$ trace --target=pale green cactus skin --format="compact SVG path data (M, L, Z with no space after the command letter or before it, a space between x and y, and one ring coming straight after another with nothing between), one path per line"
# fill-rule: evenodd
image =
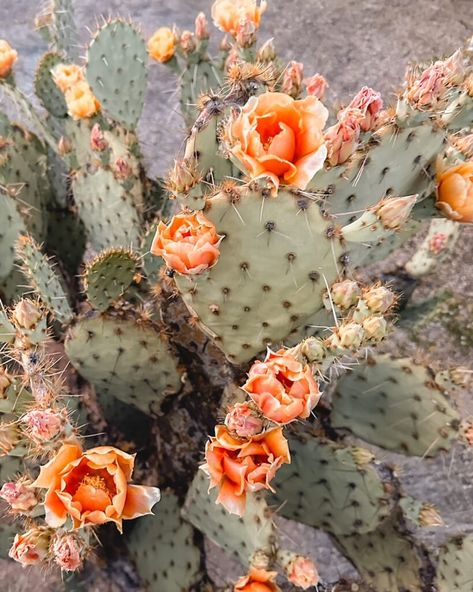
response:
M439 553L437 561L437 572L436 585L439 592L470 592L473 575L473 537L470 535L455 537L442 546Z

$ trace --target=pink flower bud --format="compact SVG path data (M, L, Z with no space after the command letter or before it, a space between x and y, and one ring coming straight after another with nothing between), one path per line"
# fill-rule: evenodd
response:
M374 210L377 216L383 225L385 229L397 230L406 222L417 200L417 195L411 195L411 196L387 198L381 200Z
M28 428L28 433L32 440L38 443L48 442L54 438L63 431L64 425L64 418L57 412L52 409L34 409L23 416L22 421Z
M199 41L209 39L208 23L207 19L204 13L200 12L197 16L195 20L195 36Z
M28 512L37 505L38 501L33 490L29 486L29 481L20 479L16 482L8 482L3 485L0 491L0 497L6 501L11 507L12 511L20 513L26 513Z
M189 54L195 51L196 47L196 43L194 35L191 31L185 30L181 35L179 42L181 47L185 54Z
M54 541L52 548L55 562L64 570L72 572L78 570L82 565L81 551L83 546L77 537L71 534L67 534L62 536L58 536Z
M39 564L46 558L48 551L50 536L48 529L38 528L32 528L23 534L16 534L13 544L9 552L10 557L24 566Z
M394 303L396 298L394 293L382 286L377 287L372 287L365 292L363 296L364 300L371 311L378 313L385 313Z
M66 138L62 135L58 142L58 151L59 155L63 156L71 152L72 148L71 142Z
M303 64L295 61L290 61L284 73L282 85L282 92L288 94L294 98L299 96L302 86L303 68Z
M333 126L327 129L325 136L325 141L328 151L328 161L333 166L340 164L348 160L357 148L360 132L360 127L356 117L353 117L350 112L345 112L343 119Z
M360 128L364 131L368 131L374 128L378 114L382 110L383 102L380 93L377 92L368 87L364 86L355 96L349 104L347 110L351 111L352 110L357 118ZM339 115L339 120L343 119L343 116Z
M233 406L225 418L225 424L229 431L235 432L240 438L249 438L262 432L263 428L263 422L255 410L247 403L238 403Z
M132 176L133 172L132 168L129 162L126 157L120 157L115 160L114 166L114 170L115 176L119 179L123 180L127 179Z
M99 124L95 123L91 131L90 139L90 143L91 149L98 152L102 152L108 148L108 143L105 139L103 132Z
M13 311L12 319L21 329L32 329L41 319L43 315L38 305L32 301L27 299L21 299L16 305Z
M254 22L249 16L240 21L235 38L237 45L243 48L248 48L252 46L256 41L256 27Z
M261 46L257 53L257 60L264 63L268 63L274 61L276 58L276 53L274 45L273 38L270 38Z
M342 309L348 309L356 304L361 295L361 290L357 282L348 279L334 284L333 284L330 290L333 303Z
M303 79L303 82L309 95L315 96L321 100L322 100L328 87L327 80L321 75L317 73L311 77Z
M429 243L429 250L434 254L438 254L444 250L447 246L448 242L448 235L442 232L438 232L434 234Z
M305 590L318 584L319 580L319 576L314 562L309 558L302 556L297 556L286 568L286 573L289 581L295 585Z

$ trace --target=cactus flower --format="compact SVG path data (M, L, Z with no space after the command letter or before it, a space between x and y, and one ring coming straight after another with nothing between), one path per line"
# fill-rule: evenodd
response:
M366 131L372 130L375 126L378 115L382 108L383 102L380 93L379 93L368 87L364 86L355 96L346 108L356 118L361 130ZM338 116L339 120L343 119L343 111Z
M233 592L280 592L280 589L275 582L277 576L277 572L271 572L261 569L251 568L249 574L240 578L235 584Z
M74 86L77 83L85 80L83 69L79 66L74 64L59 64L53 68L52 72L53 80L60 90L64 93Z
M299 555L294 558L285 569L288 580L293 584L305 590L318 584L319 580L318 572L314 563L312 560L306 557Z
M277 423L284 425L298 418L305 419L309 417L312 409L316 406L320 397L320 390L309 365L304 365L295 358L291 351L282 349L275 353L269 350L264 362L255 362L250 369L246 383L242 387L249 395L265 417Z
M122 530L122 521L151 513L152 506L160 500L160 492L158 488L129 484L134 465L134 456L110 446L97 447L84 452L76 442L62 445L52 460L40 468L40 475L31 486L47 489L44 505L46 523L55 528L62 526L69 515L72 519L74 527L79 528L89 524L96 525L111 521L115 523L118 529Z
M256 411L247 402L235 404L229 411L225 419L225 424L230 432L234 432L237 437L244 438L250 438L262 432L263 428L263 421Z
M252 177L269 177L274 185L276 195L280 182L305 189L317 171L322 168L327 154L322 131L328 116L328 111L316 97L310 96L300 100L296 100L284 93L267 92L262 95L251 97L236 117L230 120L226 130L226 138L230 151Z
M58 535L54 541L52 547L52 551L56 564L60 566L62 570L71 572L76 571L82 567L82 552L83 544L77 537L72 534Z
M161 63L165 63L172 59L174 55L176 47L176 37L173 31L167 27L161 27L151 37L148 42L148 52L151 58Z
M247 439L234 438L225 425L218 425L215 429L215 436L207 442L205 454L206 463L201 467L210 478L210 488L219 487L219 493L216 502L223 505L229 512L242 516L245 510L246 500L246 492L256 492L263 489L272 489L270 483L280 466L285 463L290 463L290 455L287 441L283 435L282 428L275 428Z
M17 51L12 48L6 40L0 39L0 78L6 78L10 74L13 64L16 62L18 55Z
M14 540L13 544L9 552L10 557L24 566L40 564L47 557L50 538L50 533L47 529L35 527L22 534L16 534Z
M321 100L324 98L325 93L328 86L327 80L321 75L317 73L311 77L303 79L303 83L305 86L308 94L316 97Z
M242 22L250 21L256 30L260 27L261 17L267 7L267 2L264 0L258 4L256 0L217 0L212 4L211 15L215 26L222 31L230 34L235 37L238 33Z
M60 434L64 430L65 420L64 415L52 409L33 409L21 418L27 429L29 437L36 443L42 443L50 441Z
M32 490L30 486L31 482L24 478L22 478L15 482L5 482L0 490L0 497L8 503L12 511L18 513L26 513L33 509L38 503L35 493Z
M473 160L455 166L437 173L437 206L447 218L458 222L467 223L473 223Z
M357 148L360 134L360 128L358 118L353 116L352 112L345 111L341 120L336 124L327 129L325 133L325 140L328 152L328 161L333 166L343 163L348 160Z
M200 212L184 213L175 215L168 225L160 221L151 249L152 255L162 256L168 266L179 273L184 274L199 274L217 263L220 253L218 248L221 238L217 233L214 224Z
M65 98L69 114L73 119L78 120L92 117L100 110L100 104L99 102L93 93L88 83L84 80L76 83L66 90L65 94Z

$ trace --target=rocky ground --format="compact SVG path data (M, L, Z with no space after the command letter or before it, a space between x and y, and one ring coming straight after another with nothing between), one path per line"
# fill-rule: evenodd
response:
M424 60L453 51L472 32L471 25L471 0L290 0L269 0L270 5L263 21L261 39L273 37L282 58L303 61L307 74L322 72L330 82L330 100L344 102L362 85L366 84L382 92L387 102L391 99L409 60ZM436 504L447 524L434 535L440 539L453 532L473 531L472 505L473 487L471 480L473 465L473 451L458 448L437 460L402 459L391 455L399 467L400 475L409 493ZM154 64L150 73L149 93L141 126L141 136L148 164L153 174L163 173L182 146L185 133L179 114L173 79L164 67ZM201 10L209 13L210 0L104 0L100 3L90 0L75 1L82 42L86 40L103 16L122 14L142 24L144 34L149 36L156 27L175 23L182 28L191 28L194 14ZM402 332L396 333L395 346L404 353L417 354L422 348L434 363L468 363L473 343L473 329L467 327L473 311L470 303L470 312L448 320L449 330L440 322L434 322L416 335L416 341ZM0 2L0 37L5 37L20 53L17 71L20 85L29 91L35 66L45 47L33 30L33 18L38 9L37 0L16 0L12 3ZM433 277L423 281L416 292L415 298L431 296L445 289L453 290L464 309L473 295L471 229L465 229L455 251ZM280 526L295 547L302 546L316 558L322 575L331 579L350 573L350 565L337 554L323 535L295 527L282 520ZM7 592L25 592L34 588L38 592L58 591L58 582L45 575L2 562L0 566L1 589ZM222 580L241 573L239 568L222 561L221 552L209 544L209 566ZM459 402L465 415L473 415L473 405L466 394ZM385 270L400 266L407 252L382 264ZM103 581L100 591L124 590L128 588ZM428 532L427 540L435 536Z

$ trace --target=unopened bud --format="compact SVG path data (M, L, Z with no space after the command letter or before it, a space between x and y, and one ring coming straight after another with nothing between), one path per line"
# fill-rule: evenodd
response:
M209 38L208 23L207 19L204 13L200 12L197 16L195 20L195 34L196 38L200 41L205 40Z
M227 52L229 52L232 48L232 46L227 35L225 35L220 42L219 47L220 51Z
M363 294L363 298L366 304L371 311L377 313L385 313L392 307L396 299L395 294L383 286L373 287L369 289Z
M63 136L62 135L58 142L58 152L60 156L64 156L70 153L72 149L71 141Z
M328 338L328 343L330 347L345 349L357 349L362 343L364 336L363 327L357 323L347 323L342 325L335 330L332 336Z
M42 319L43 315L38 305L33 301L26 299L21 299L16 305L13 311L12 318L13 322L21 329L30 329L36 326L37 323Z
M308 94L316 97L322 101L328 86L327 80L320 74L316 74L311 77L303 79L303 82L306 88Z
M230 432L235 432L238 437L243 438L249 438L258 434L263 430L263 421L261 417L251 405L252 404L244 403L238 403L233 406L225 418L225 424Z
M254 21L250 18L246 18L240 22L235 38L237 45L242 48L248 48L252 46L256 41L256 29Z
M73 534L58 535L53 541L52 550L55 562L60 566L62 570L72 572L76 571L81 568L83 561L82 557L84 549L84 542L77 536Z
M283 569L286 576L289 581L296 586L305 590L317 585L319 582L319 576L314 562L309 558L289 551L281 550L278 554L277 560Z
M303 68L303 64L295 61L290 61L284 73L282 85L282 92L286 93L294 98L298 97L300 93L302 88Z
M348 309L356 304L361 295L361 290L357 282L347 279L332 285L330 291L333 303L341 309Z
M189 54L195 51L196 47L196 43L194 35L191 31L184 30L180 37L179 43L181 47L185 54Z
M318 363L322 362L325 357L326 353L326 349L321 339L314 337L310 337L302 343L301 350L302 355L307 359L309 363Z
M365 338L370 340L377 341L381 341L386 336L387 330L387 321L381 316L372 316L365 319L362 324L365 334Z
M8 482L3 485L0 491L0 497L6 501L10 506L12 511L19 513L27 513L33 509L38 503L38 501L34 492L30 487L31 481L24 479L20 479L16 482Z
M181 160L176 160L173 168L170 172L167 180L168 188L174 193L186 193L195 185L200 182L201 176L198 171L195 160L192 158L188 158Z
M383 225L385 229L397 230L406 222L417 200L417 195L411 195L411 196L388 198L383 199L374 209L377 216Z
M52 409L34 409L23 416L22 421L28 429L28 433L32 440L38 443L44 443L52 440L64 430L64 418L62 414L57 412Z
M273 38L270 38L261 46L257 53L257 61L264 63L268 63L274 61L276 58L276 53L273 41Z
M132 166L131 165L126 157L120 157L116 159L113 167L114 171L115 177L121 180L125 180L132 176L133 174Z
M90 138L90 146L93 151L102 152L108 148L108 143L105 139L104 134L99 124L97 122L92 128Z

